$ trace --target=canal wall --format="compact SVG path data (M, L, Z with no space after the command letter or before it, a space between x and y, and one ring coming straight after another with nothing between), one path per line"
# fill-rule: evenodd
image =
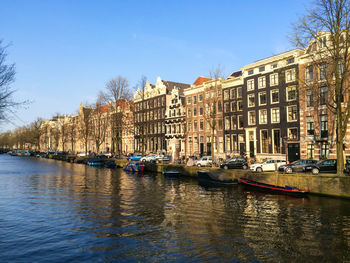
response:
M212 173L219 174L222 180L232 179L236 179L243 177L264 183L282 186L290 185L304 190L308 190L313 194L324 195L338 197L350 198L350 176L339 176L335 174L322 174L314 175L307 173L298 173L288 174L273 172L258 173L247 170L226 170L218 168L204 168L192 166L193 167L186 167L183 165L161 164L146 164L146 171L162 173L163 171L172 170L178 171L185 176L197 177L198 170L210 170Z

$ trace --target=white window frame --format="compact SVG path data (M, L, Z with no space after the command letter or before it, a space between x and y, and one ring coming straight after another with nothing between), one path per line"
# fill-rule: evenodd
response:
M285 79L286 83L292 82L296 80L296 69L294 68L290 69L285 71Z
M256 119L257 115L256 117L256 111L254 110L252 111L248 111L248 125L256 125ZM255 114L255 122L253 123L250 122L250 114L253 113Z
M287 135L288 139L297 140L298 140L298 128L296 127L291 127L287 129ZM295 139L289 137L289 131L292 129L296 129L297 131L297 138Z
M260 109L259 112L259 124L267 124L267 116L268 114L267 109ZM265 116L265 120L263 123L263 119L260 117L262 116L261 112L264 111L266 112Z
M248 80L247 81L247 91L251 91L255 89L254 86L254 79L250 79Z
M279 103L279 96L280 98L279 94L280 96L279 92L280 94L279 89L274 89L270 91L270 100L271 104L275 104ZM278 101L276 102L271 101L273 100L273 96L272 95L276 90L278 93Z
M276 123L280 123L280 108L278 107L276 108L271 108L271 113L270 111L271 117L271 123L275 124ZM273 110L277 110L276 109L278 110L278 121L274 121L273 116Z
M287 117L287 122L294 122L298 121L298 116L297 111L298 113L297 109L297 105L289 105L291 106L287 106L287 111L286 109ZM292 120L289 119L289 115L290 109L291 108L294 107L296 108L296 119Z
M263 77L259 77L258 80L258 87L259 89L267 87L266 86L266 76L261 76Z
M251 107L255 107L255 94L253 93L249 94L247 96L247 102L248 108ZM249 98L253 97L254 99L254 105L250 105L250 104Z
M260 92L258 93L259 101L259 106L267 105L267 95L266 91L262 91L264 92ZM261 103L260 96L261 94L265 94L266 98L266 102L263 104Z
M270 86L277 86L279 82L278 73L274 73L270 75Z
M286 89L286 101L293 101L297 100L297 89L295 85L291 86L288 86ZM294 99L290 99L288 95L289 94L288 92L290 88L294 88L295 92L295 97Z

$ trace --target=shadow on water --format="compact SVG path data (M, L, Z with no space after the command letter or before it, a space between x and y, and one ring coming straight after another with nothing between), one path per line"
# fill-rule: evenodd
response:
M273 262L296 262L303 261L342 262L350 259L350 201L313 196L307 199L249 191L238 185L224 187L203 185L193 178L168 178L158 174L128 174L119 169L96 168L83 165L49 160L0 156L0 256L3 261L28 261L32 262L49 261L88 261L149 262L170 261L181 262L192 261L205 262L250 261Z

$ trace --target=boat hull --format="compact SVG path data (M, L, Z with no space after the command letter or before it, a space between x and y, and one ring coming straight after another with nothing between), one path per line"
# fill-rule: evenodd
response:
M216 175L211 173L210 171L199 171L197 172L199 181L202 182L214 184L221 185L233 185L238 183L238 180L236 179L223 179Z
M241 184L242 184L247 187L254 188L254 189L266 192L281 194L285 194L294 196L298 196L302 197L307 195L311 192L307 190L301 190L295 187L289 186L282 187L280 186L272 185L258 182L245 178L240 178L239 180Z

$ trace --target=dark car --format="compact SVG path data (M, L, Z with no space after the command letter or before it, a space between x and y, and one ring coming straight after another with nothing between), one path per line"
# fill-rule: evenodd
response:
M326 160L322 160L315 164L308 165L305 167L305 171L308 172L312 172L312 174L317 174L321 172L326 173L336 173L337 171L337 160L335 159L328 159Z
M221 164L220 163L220 168L227 169L248 169L248 164L246 159L244 158L233 158L229 160L228 161Z
M305 171L305 167L309 165L316 164L317 162L317 160L303 159L299 160L298 160L286 165L283 165L279 167L279 172L291 173L294 172L303 172Z

